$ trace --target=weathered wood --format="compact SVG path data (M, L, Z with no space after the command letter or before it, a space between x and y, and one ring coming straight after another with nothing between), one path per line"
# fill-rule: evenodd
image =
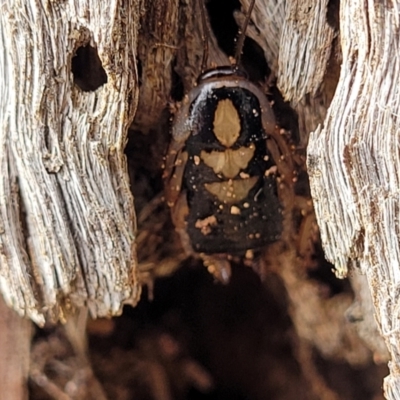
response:
M302 1L294 0L270 2L259 0L256 4L252 21L255 25L250 25L249 34L263 49L273 73L278 79L278 86L285 99L291 102L299 116L300 148L307 144L309 131L322 122L334 93L336 82L336 71L329 68L337 61L334 43L337 32L328 22L329 13L327 1ZM290 308L293 321L299 336L308 343L312 343L325 357L345 360L354 365L366 364L370 359L370 353L352 326L345 317L345 313L352 303L352 293L344 293L334 296L325 296L323 285L309 278L306 268L312 268L313 262L306 254L313 255L312 240L318 240L318 232L312 212L311 199L298 197L286 206L286 215L290 214L289 208L300 210L305 217L298 233L293 220L287 217L285 239L285 249L270 247L267 252L267 262L283 280L291 304ZM298 253L304 247L311 246L307 251ZM248 7L249 1L245 0L244 8Z
M63 319L70 309L86 304L93 316L105 316L119 313L124 302L136 303L140 290L135 273L135 218L124 153L127 130L132 120L137 102L136 66L135 62L139 11L137 0L92 2L86 1L46 2L19 2L11 0L2 4L0 16L0 97L0 166L2 173L0 183L0 290L9 306L41 325L48 318L54 320Z
M308 165L315 208L320 228L326 256L335 264L338 275L345 276L350 268L359 268L367 277L375 308L375 315L391 356L390 373L384 384L385 394L388 399L400 399L400 329L399 324L400 230L398 222L399 208L399 128L400 98L397 83L399 79L400 64L399 1L379 1L341 0L340 19L341 43L343 58L340 79L323 127L319 127L310 137L308 152Z
M278 86L286 100L290 101L294 106L308 94L317 95L325 74L332 47L332 43L335 33L334 29L327 23L327 16L328 0L321 0L317 1L309 0L304 1L288 0L285 9L285 20L280 39Z
M253 24L248 27L248 35L262 47L267 62L273 73L278 79L277 85L283 96L298 113L299 133L303 147L307 144L309 132L315 129L324 119L334 91L337 80L337 73L340 55L335 45L337 31L328 21L329 16L334 22L336 17L336 10L329 7L328 0L315 1L281 0L270 1L258 0L255 5L255 10L252 17ZM251 0L241 0L246 10Z
M28 320L22 318L13 310L8 307L0 295L0 389L0 400L23 400L28 399L28 394L27 385L30 357L29 359L32 325L32 323Z
M154 0L146 4L142 12L140 23L141 27L138 44L138 57L140 61L140 69L141 75L139 78L142 82L139 99L138 107L133 127L145 133L150 129L155 127L160 121L162 114L166 110L166 105L170 99L170 94L172 86L173 68L174 59L177 51L178 31L179 26L178 21L179 11L178 0L169 1L161 0Z

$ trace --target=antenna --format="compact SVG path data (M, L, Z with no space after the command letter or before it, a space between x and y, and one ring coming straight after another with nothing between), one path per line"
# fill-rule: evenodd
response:
M238 40L235 52L235 64L238 65L240 64L240 61L244 43L245 37L246 32L255 3L255 0L251 0L251 1L244 24L243 24Z
M203 52L203 56L202 60L201 71L202 73L206 70L209 53L209 27L207 22L205 0L199 0L200 4L201 13L202 27L202 32Z

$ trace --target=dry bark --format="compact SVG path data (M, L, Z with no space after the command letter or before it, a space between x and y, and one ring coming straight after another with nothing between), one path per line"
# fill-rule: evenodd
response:
M399 160L399 126L398 117L400 104L397 83L399 76L399 3L391 1L361 1L345 0L341 2L340 17L341 46L343 55L340 79L323 127L319 127L310 137L308 152L308 166L314 203L326 256L335 264L338 275L345 276L350 269L358 269L366 275L375 310L375 316L390 353L390 375L385 379L384 388L387 399L400 399L400 331L398 322L399 314L399 225L397 220L399 211L399 182L398 178Z
M337 29L333 26L336 21L336 9L329 6L329 1L311 1L283 0L267 1L260 0L256 2L252 18L253 24L248 27L248 35L262 47L267 62L273 73L278 79L277 85L285 100L289 101L298 114L299 133L303 147L307 144L309 132L315 129L324 119L335 89L340 61L340 51L336 47ZM250 0L243 0L244 9L248 8ZM333 23L327 22L329 17Z
M334 92L338 75L337 71L340 54L335 42L338 32L334 27L336 9L328 7L328 1L300 1L294 0L270 2L261 1L256 2L257 11L252 19L254 25L250 27L249 34L263 49L274 75L278 77L278 86L283 96L297 111L299 119L300 140L299 151L307 144L309 132L323 121ZM316 228L310 200L296 198L292 207L299 209L306 216L297 233L292 221L288 221L289 227L286 233L286 251L271 249L267 251L267 260L281 277L286 287L291 304L291 314L298 333L301 338L317 347L325 357L343 359L352 364L365 364L370 358L370 353L345 315L352 302L352 293L344 293L334 296L325 296L323 286L307 277L307 269L311 267L309 259L314 251L313 247L305 249L307 243L318 240L318 232ZM375 359L385 359L384 351L380 356ZM380 337L374 332L379 343ZM299 258L299 250L303 259Z
M178 34L178 19L179 13L178 1L153 1L144 3L140 23L141 28L139 36L138 57L140 61L141 69L141 74L140 78L144 84L141 85L139 101L136 116L133 127L145 133L152 128L154 128L161 118L169 98L172 86L172 63L178 48L177 44ZM164 20L167 23L159 23ZM158 74L153 73L158 70ZM151 81L151 85L146 83Z
M106 316L119 313L124 302L136 303L140 290L135 273L135 218L124 153L127 131L133 117L137 101L136 50L139 8L136 0L125 1L40 3L10 1L2 4L0 23L0 78L2 82L0 101L0 167L2 172L0 188L0 290L7 304L15 309L20 315L29 317L41 325L46 319L63 320L70 310L86 304L93 316Z
M330 56L332 44L336 31L327 23L327 14L328 0L306 1L301 2L293 0L286 1L285 18L280 38L278 86L287 100L291 101L294 106L308 94L315 96L318 92L322 83Z

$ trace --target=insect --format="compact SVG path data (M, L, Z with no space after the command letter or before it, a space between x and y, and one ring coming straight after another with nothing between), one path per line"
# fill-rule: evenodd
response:
M164 175L166 201L171 208L172 220L180 236L183 247L188 254L200 256L210 271L221 281L228 282L230 274L230 262L231 258L252 259L254 252L279 239L283 228L283 208L279 196L281 182L292 179L292 169L286 159L287 147L277 126L271 105L259 87L247 79L246 74L239 66L245 31L254 5L253 0L248 11L247 17L237 46L234 64L207 70L200 75L196 86L185 97L175 116L172 128L172 138L166 157ZM203 21L205 13L203 4Z

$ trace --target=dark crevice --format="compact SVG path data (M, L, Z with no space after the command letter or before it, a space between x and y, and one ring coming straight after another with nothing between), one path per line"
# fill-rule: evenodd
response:
M143 76L142 78L143 69L141 60L138 57L136 60L137 70L138 79L138 83L139 89L143 83Z
M240 9L240 4L238 0L210 0L207 5L211 27L215 36L216 36L219 47L228 55L233 56L235 51L235 45L239 29L233 16L234 11ZM231 38L235 38L234 42Z
M72 59L72 71L74 79L74 83L82 90L86 92L94 91L106 83L107 83L107 76L97 52L97 49L89 45L86 45L78 48L75 55Z
M284 101L283 96L275 85L275 81L274 84L269 87L269 91L267 97L272 103L272 105L276 119L278 125L290 133L290 138L293 144L297 144L300 142L300 138L298 126L298 117L296 111L291 107L289 102Z
M237 24L234 17L234 12L241 9L239 1L221 0L211 0L207 5L207 9L209 14L210 24L219 46L224 52L230 56L234 55L238 38L240 34L240 28ZM241 62L240 63L249 75L250 80L255 81L263 80L270 74L270 70L264 56L262 48L253 40L247 36L244 43Z
M327 21L330 26L337 31L339 30L339 20L340 4L340 0L329 0L327 8L327 16L326 14Z
M321 283L329 289L328 296L333 296L345 292L350 292L351 290L349 281L340 279L337 278L334 273L334 266L329 262L325 258L322 246L319 241L319 243L315 245L315 251L313 255L313 260L316 266L314 269L308 270L308 274L309 278L316 281Z
M268 76L270 75L271 71L267 63L262 49L255 41L248 37L247 37L244 43L244 45L241 63L243 67L247 72L250 80L256 82L265 81Z
M172 68L172 80L171 97L173 101L180 101L183 99L184 93L184 87L183 82L181 78L177 72L176 73L175 68L176 67Z
M206 399L233 400L274 398L275 390L287 391L283 381L279 382L264 373L270 365L275 365L285 359L285 369L294 385L302 383L301 372L297 363L291 355L292 345L290 340L291 322L286 311L286 298L281 292L277 298L268 291L254 272L246 267L234 265L232 279L228 286L215 284L205 268L198 262L190 260L173 276L155 281L154 300L150 303L144 295L136 308L125 307L123 316L116 320L116 328L113 335L102 342L91 340L91 346L105 352L116 343L127 352L138 347L143 337L162 332L176 339L182 348L209 371L214 378L214 386L210 391L201 393L194 387L183 397L179 397L178 392L173 393L175 399ZM283 331L285 338L281 340ZM176 389L172 384L172 392Z

